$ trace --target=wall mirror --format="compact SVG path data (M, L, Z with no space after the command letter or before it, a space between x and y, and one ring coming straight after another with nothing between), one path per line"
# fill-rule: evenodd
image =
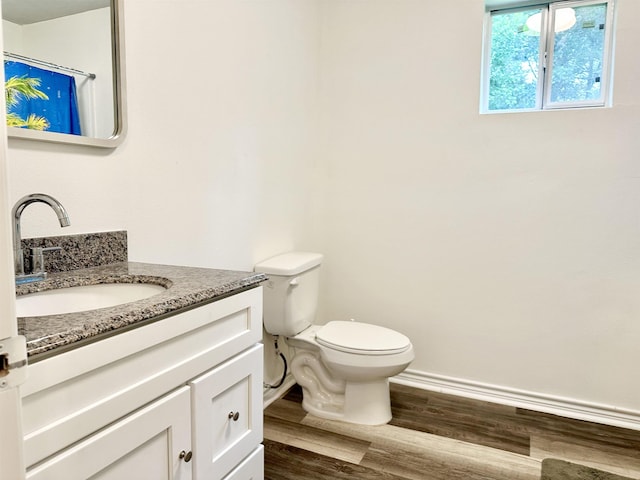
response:
M6 99L7 105L7 129L9 138L16 138L111 148L120 144L126 131L122 17L122 0L1 0L2 10Z

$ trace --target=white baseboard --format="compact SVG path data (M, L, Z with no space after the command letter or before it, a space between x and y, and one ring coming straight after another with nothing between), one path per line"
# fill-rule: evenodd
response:
M408 370L392 378L392 382L427 390L527 409L587 421L636 430L640 430L640 411L624 409L566 398L513 389L456 378L443 376L414 370Z

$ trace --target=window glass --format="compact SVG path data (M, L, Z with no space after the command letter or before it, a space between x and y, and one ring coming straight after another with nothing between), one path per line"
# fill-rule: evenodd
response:
M601 89L605 48L606 20L607 7L605 3L587 6L580 6L569 9L574 13L575 22L572 27L562 31L556 31L553 47L551 102L569 102L601 99L602 93ZM559 23L562 11L567 9L557 9L556 14L556 24Z
M540 68L539 62L540 54L540 38L539 34L532 33L526 26L527 19L542 11L538 8L520 11L494 14L491 18L491 49L489 87L489 110L532 109L537 107L537 97Z

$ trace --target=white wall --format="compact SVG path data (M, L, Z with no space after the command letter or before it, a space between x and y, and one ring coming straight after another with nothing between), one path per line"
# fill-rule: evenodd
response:
M0 111L0 130L2 136L0 140L0 280L0 338L5 339L18 335L15 305L15 293L11 274L13 269L12 238L10 214L11 206L8 193L6 133L5 125L6 121L4 111ZM20 387L0 389L0 428L3 438L3 447L0 451L0 463L4 477L20 479L24 477L24 458L22 444L23 434L20 395Z
M636 45L640 38L633 22L640 14L640 1L619 0L614 105L609 109L492 115L478 115L483 12L482 1L431 2L416 0L327 1L323 2L321 73L323 156L326 161L326 231L323 320L350 317L398 329L411 337L417 351L411 368L420 373L640 410L640 386L636 373L640 356L640 97L637 82L640 72Z
M13 53L20 53L23 47L22 44L23 40L22 39L22 27L19 25L2 19L3 41L3 50L12 52Z

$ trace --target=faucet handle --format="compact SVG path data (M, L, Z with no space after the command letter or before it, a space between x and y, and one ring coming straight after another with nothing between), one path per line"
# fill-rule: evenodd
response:
M31 273L33 274L44 273L44 252L62 250L63 247L55 246L53 247L37 247L31 248Z

